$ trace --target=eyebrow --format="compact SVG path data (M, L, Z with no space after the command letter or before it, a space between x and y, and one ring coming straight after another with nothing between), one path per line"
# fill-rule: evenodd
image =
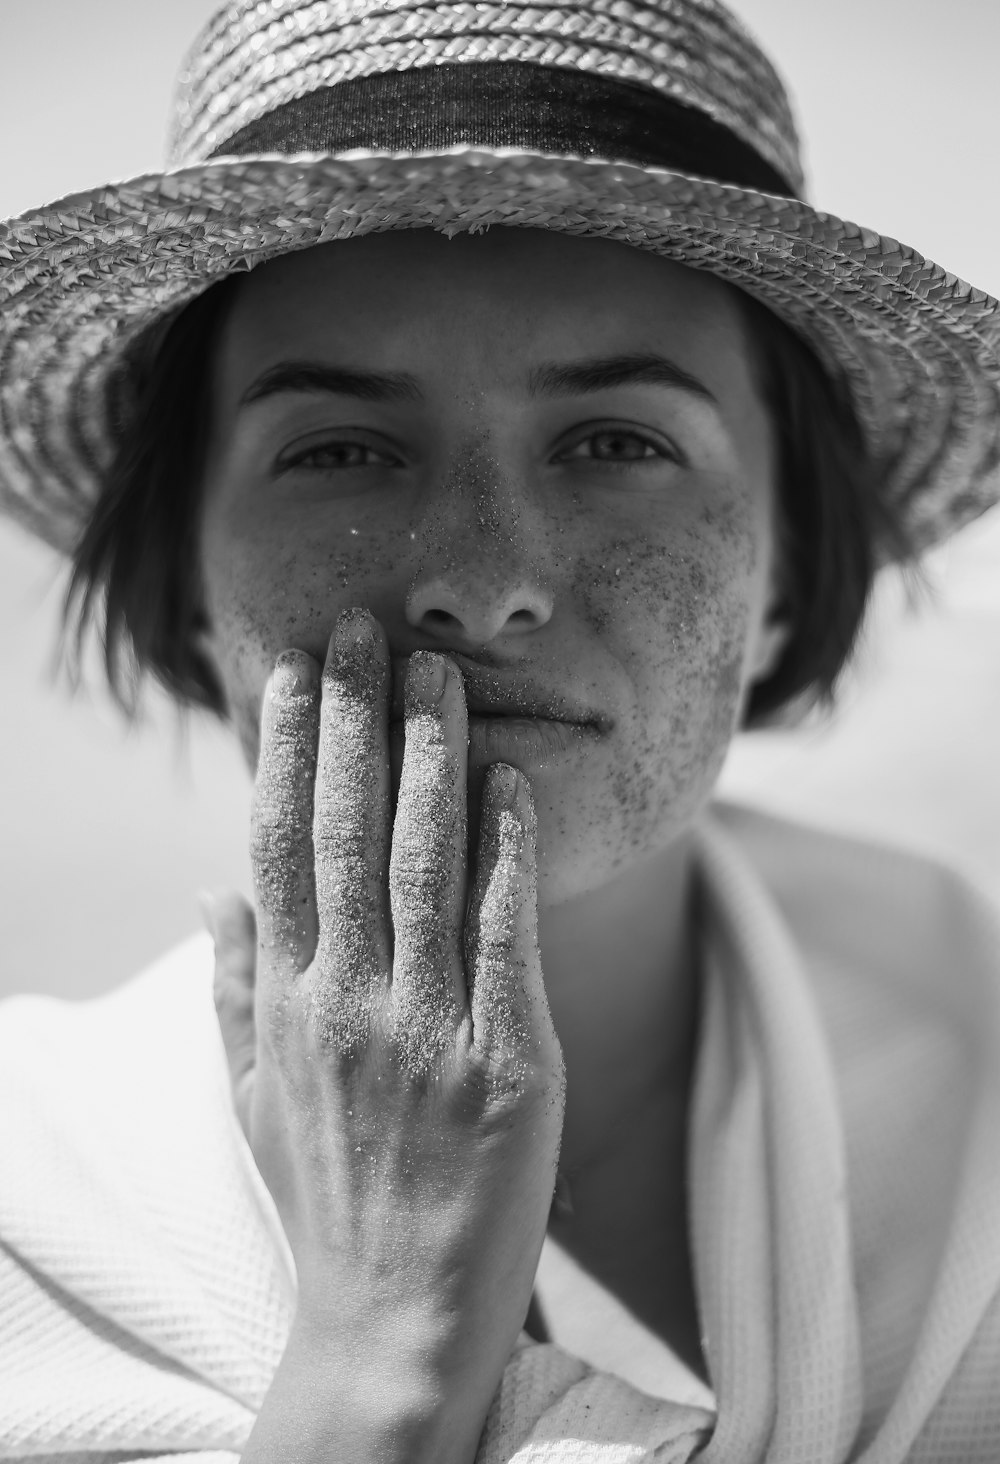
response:
M549 397L597 392L625 385L655 384L682 390L715 403L715 396L702 381L662 355L649 352L600 358L570 363L545 363L535 368L529 375L528 386L529 395Z
M541 363L528 374L528 396L548 398L593 393L630 385L654 384L678 389L717 405L717 398L701 380L658 353L647 352L581 360L569 363ZM379 373L355 368L339 367L314 360L283 361L267 369L250 384L239 399L242 407L276 394L287 392L336 394L374 402L418 402L424 399L417 378L404 373Z

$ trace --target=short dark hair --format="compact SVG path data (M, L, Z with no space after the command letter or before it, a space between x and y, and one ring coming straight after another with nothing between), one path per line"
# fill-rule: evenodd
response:
M88 629L97 631L108 681L115 700L130 719L137 712L142 681L149 672L182 707L202 707L224 718L228 711L223 687L211 662L198 643L198 631L207 626L198 547L202 477L208 442L212 358L215 344L239 277L229 276L208 288L174 315L141 334L127 352L122 368L129 408L100 497L73 552L71 573L63 605L63 652L74 686L79 680L82 648Z
M198 548L201 483L209 424L210 374L214 346L238 281L232 276L211 286L172 318L142 335L129 352L126 365L133 404L102 494L76 548L64 608L64 650L73 680L78 680L82 643L89 628L98 632L111 691L127 715L135 715L143 677L149 672L180 704L227 716L225 693L210 659L199 646L197 631L206 625ZM779 452L777 495L778 551L784 570L784 608L794 629L774 672L751 689L743 719L745 729L767 725L815 706L832 707L837 683L852 654L866 617L880 556L913 569L917 555L880 491L883 469L867 452L845 391L822 368L808 346L775 315L743 292L736 291L760 359Z
M888 503L883 490L888 468L867 449L845 386L823 369L811 348L789 327L753 297L735 290L762 373L763 395L769 409L777 445L776 526L778 560L783 569L784 613L794 630L773 673L752 686L742 724L749 731L816 708L831 710L841 675L850 662L866 622L877 571L882 564L893 563L906 575L911 596L920 583L917 547L899 515Z

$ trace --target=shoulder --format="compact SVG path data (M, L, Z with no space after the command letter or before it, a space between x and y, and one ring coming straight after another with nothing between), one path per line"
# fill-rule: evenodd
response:
M149 1445L149 1409L154 1398L174 1449L211 1419L216 1432L240 1441L284 1350L294 1303L294 1276L279 1222L232 1112L226 1063L212 998L213 954L208 936L198 936L107 995L79 1003L26 994L0 1002L0 1373L17 1384L0 1397L0 1447L26 1433L34 1452L54 1456L86 1426L103 1446L130 1458ZM177 1419L192 1421L188 1434L176 1435Z
M938 1129L962 1110L961 1094L973 1103L972 1090L1000 1071L1000 913L965 874L925 854L800 823L744 806L715 804L712 818L785 933L821 1021L840 1087L849 1134L863 1150L882 1132L887 1142L900 1140L921 1120ZM892 1084L909 1095L908 1105L890 1104L875 1124L870 1110Z
M72 1075L87 1074L86 1092L96 1095L102 1088L113 1088L121 1095L121 1082L133 1082L143 1088L155 1088L165 1071L175 1071L179 1056L189 1069L199 1062L211 1064L219 1055L220 1041L215 1025L212 995L213 956L209 937L200 935L184 942L125 983L99 996L77 1002L47 995L19 994L0 1001L0 1083L28 1082L65 1086Z
M996 1148L994 1115L1000 1114L1000 917L991 902L964 874L933 858L886 844L835 833L732 804L714 805L710 821L724 838L731 862L741 870L751 897L780 931L819 1024L832 1069L848 1174L847 1192L869 1404L875 1410L893 1395L938 1284L943 1254L969 1226L994 1259L995 1210L975 1189L983 1175L981 1146Z
M227 1069L212 998L213 956L207 935L186 942L124 984L97 998L75 1002L44 995L17 995L0 1002L0 1108L8 1119L0 1128L0 1169L7 1175L6 1199L17 1193L24 1213L34 1210L46 1195L84 1182L92 1195L101 1187L123 1198L136 1193L145 1180L167 1187L198 1160L199 1145L220 1145L230 1121ZM6 1232L13 1213L0 1201L0 1222Z
M801 956L816 995L833 1022L844 1005L864 996L866 1007L884 1004L942 1025L976 1047L983 1036L981 1017L996 1014L1000 992L1000 911L965 873L927 854L794 821L749 806L720 801L712 806L712 817L743 856L770 897Z

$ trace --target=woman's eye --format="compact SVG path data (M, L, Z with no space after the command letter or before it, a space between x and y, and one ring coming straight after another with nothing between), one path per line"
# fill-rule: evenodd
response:
M371 466L371 459L379 459L382 464L391 460L387 454L380 453L371 445L360 441L338 440L317 443L304 448L285 452L278 459L279 468L285 470L296 468L320 470L351 469Z
M605 429L591 434L580 442L571 453L565 453L564 457L604 462L614 465L653 461L657 459L678 460L678 454L642 435L622 429ZM593 449L583 454L578 453L580 448Z

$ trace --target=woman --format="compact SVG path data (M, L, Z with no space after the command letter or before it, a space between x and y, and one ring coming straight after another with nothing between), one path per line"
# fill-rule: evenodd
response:
M232 895L208 904L216 955L189 946L106 1000L64 1012L28 998L7 1005L0 1030L10 1112L1 1158L8 1393L0 1423L6 1455L397 1460L539 1459L882 1460L995 1457L1000 1195L995 1172L998 936L991 912L935 865L709 805L733 731L830 692L852 649L878 563L909 560L997 498L997 304L892 243L807 207L785 97L766 59L720 6L380 9L282 2L223 10L192 53L178 106L175 171L19 220L5 230L1 464L7 508L71 554L77 623L102 612L111 681L127 701L129 654L185 700L228 718L253 773L254 911Z

